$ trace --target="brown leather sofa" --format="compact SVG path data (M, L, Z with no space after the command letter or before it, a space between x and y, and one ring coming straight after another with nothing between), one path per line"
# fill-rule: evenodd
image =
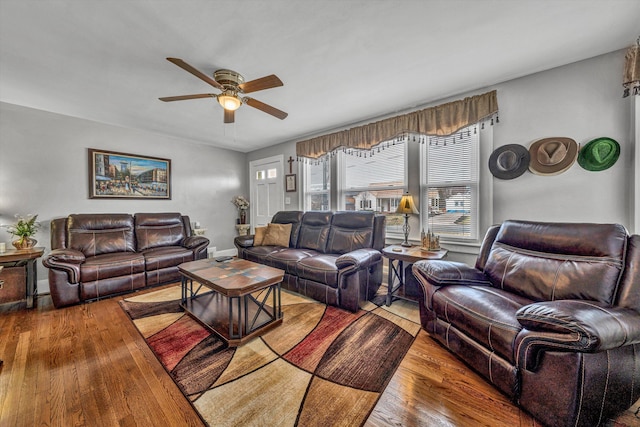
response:
M333 212L319 211L280 211L273 216L272 223L279 224L292 224L288 247L280 246L254 246L254 236L237 236L234 241L239 257L285 270L283 288L302 294L324 303L354 311L359 310L359 303L373 298L382 281L382 257L381 250L384 245L386 221L384 216L372 212L354 211Z
M413 272L421 285L420 314L423 327L434 338L467 363L546 426L597 426L615 414L632 406L640 397L640 235L629 236L623 226L608 224L548 223L518 221L507 221L488 230L474 267L451 261L419 261L413 265Z
M51 252L43 258L43 265L49 268L49 283L52 298L55 308L132 291L146 287L178 280L180 276L177 267L180 263L206 258L209 241L206 237L192 235L189 218L178 213L157 213L111 214L74 214L51 221Z

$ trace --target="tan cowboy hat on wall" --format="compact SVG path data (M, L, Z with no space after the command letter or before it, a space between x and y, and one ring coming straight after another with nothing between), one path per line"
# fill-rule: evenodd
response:
M574 139L563 137L552 137L538 140L531 144L529 148L530 158L529 170L535 174L548 176L561 174L570 168L575 162L578 156L579 147Z

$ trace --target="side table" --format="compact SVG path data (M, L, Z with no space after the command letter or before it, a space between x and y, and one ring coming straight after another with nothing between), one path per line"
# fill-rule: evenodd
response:
M386 305L390 306L394 298L416 301L415 297L406 295L405 290L406 279L405 274L405 262L408 266L420 260L431 259L435 260L445 258L448 252L447 250L441 249L437 251L424 251L419 246L405 247L398 245L391 245L382 249L383 256L387 258L389 263L388 274L388 290L386 300Z
M25 293L21 290L17 290L18 294L17 299L18 301L26 299L26 304L27 308L33 308L34 303L34 299L37 295L37 270L36 261L44 254L44 247L35 247L30 249L17 250L13 249L0 253L0 265L4 267L4 274L8 274L12 271L18 272L23 271L24 283L19 285L23 285ZM5 301L0 293L0 302L13 302L14 299L12 295ZM5 279L4 288L8 290L10 284ZM15 275L20 277L20 274ZM13 286L17 285L14 282Z

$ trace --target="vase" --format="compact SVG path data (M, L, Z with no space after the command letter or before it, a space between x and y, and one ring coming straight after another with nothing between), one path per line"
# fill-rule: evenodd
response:
M242 209L241 208L239 212L240 218L240 224L246 224L246 210Z
M12 245L17 249L19 250L28 249L35 247L37 240L30 237L25 237L12 241Z

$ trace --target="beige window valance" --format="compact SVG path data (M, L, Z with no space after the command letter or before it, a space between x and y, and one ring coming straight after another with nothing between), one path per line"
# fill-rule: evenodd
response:
M372 123L333 133L298 142L296 146L297 157L317 159L338 149L348 149L369 150L383 141L387 141L403 133L417 133L434 136L446 136L451 135L464 128L494 116L498 111L497 94L495 90L487 93L470 97L406 114L385 119Z

